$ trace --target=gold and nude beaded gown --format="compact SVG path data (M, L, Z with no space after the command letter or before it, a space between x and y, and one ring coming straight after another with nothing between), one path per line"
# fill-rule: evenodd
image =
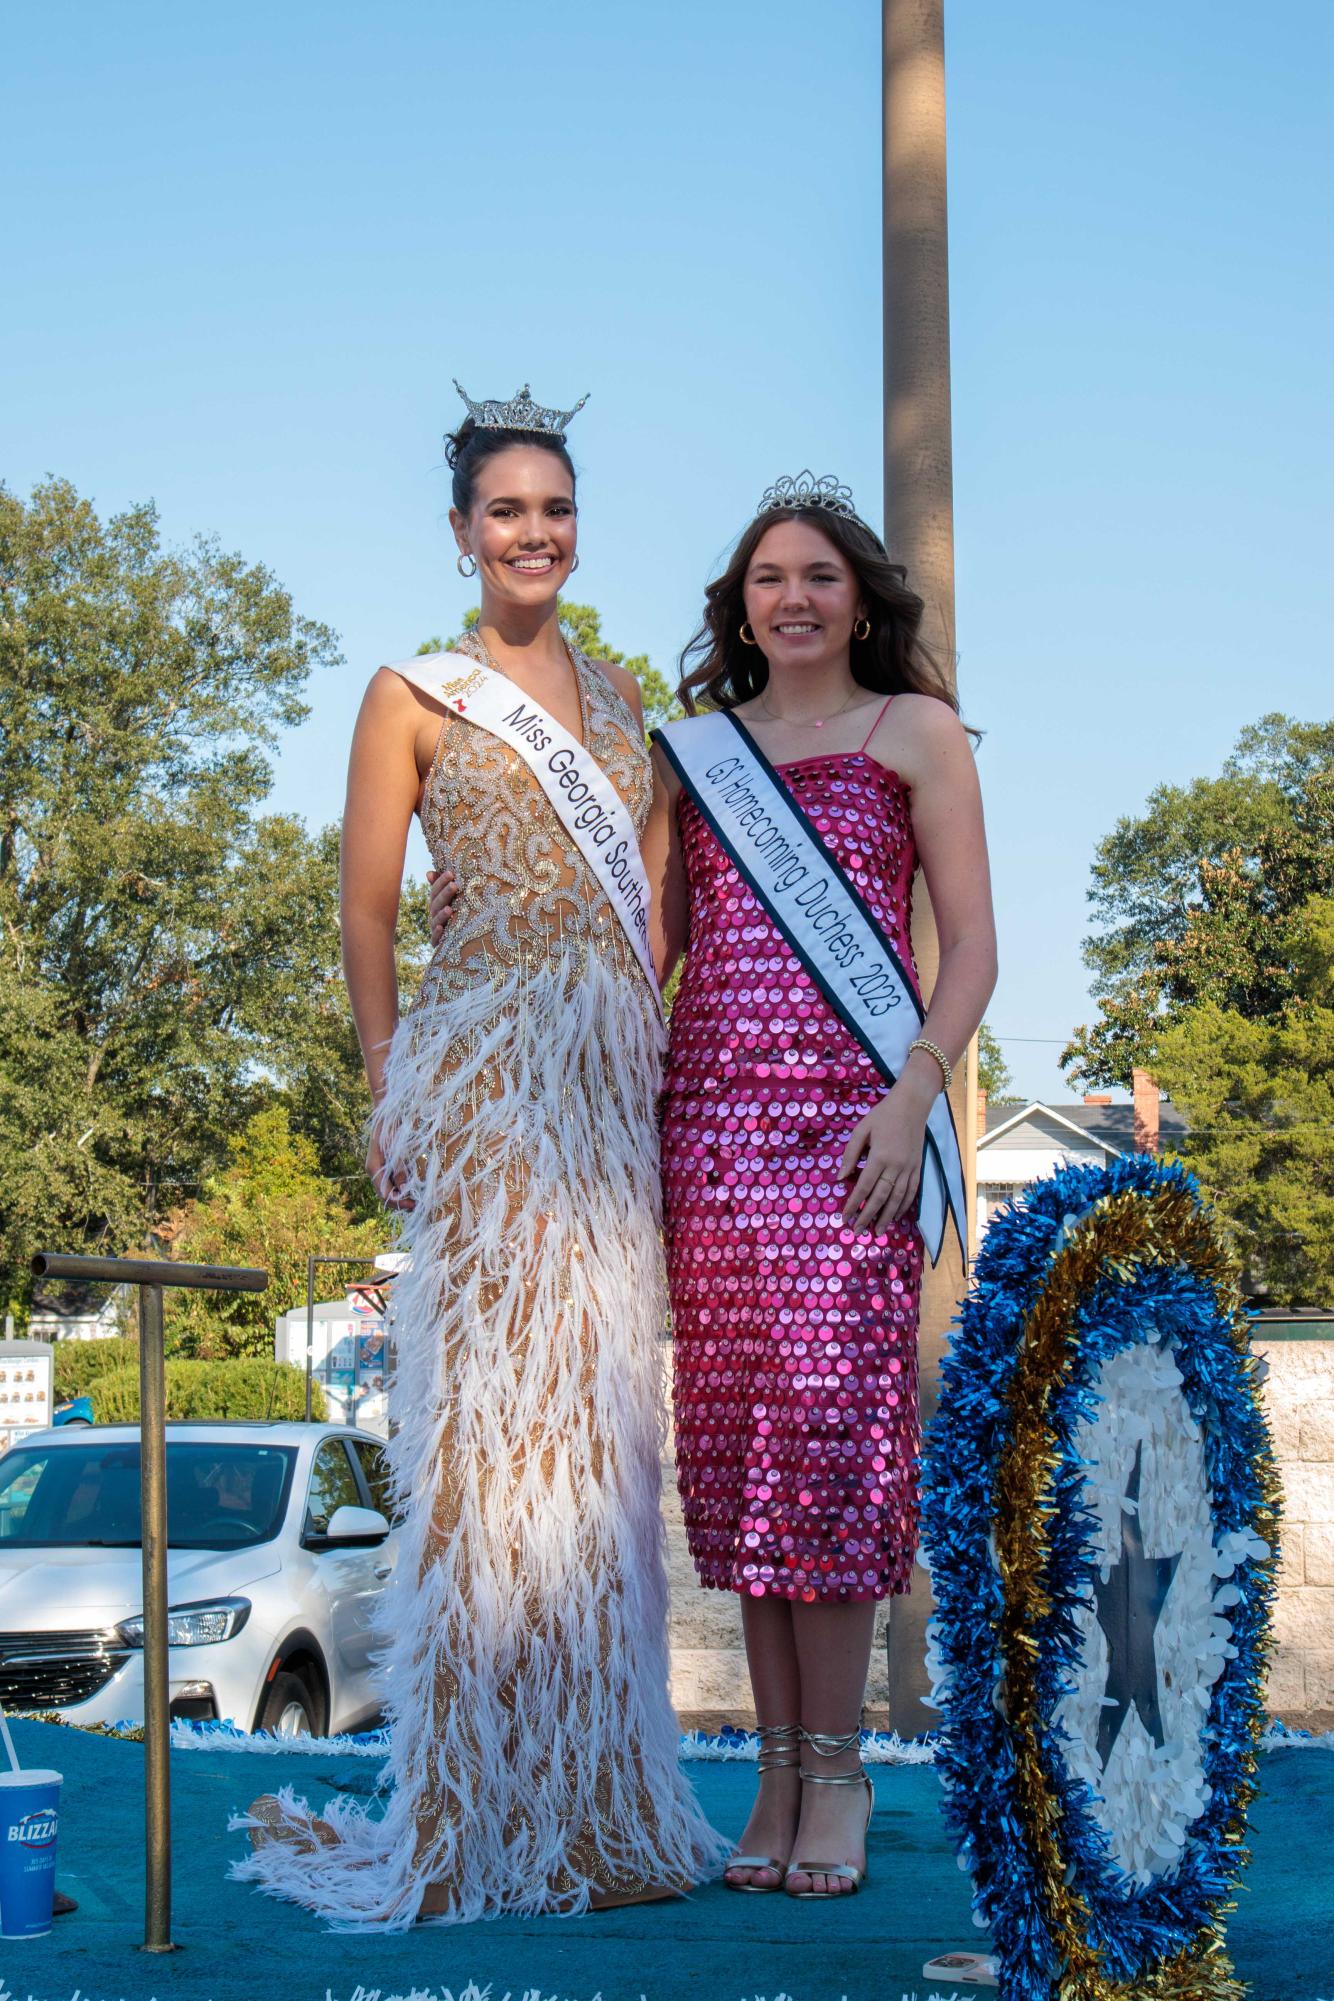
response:
M390 1047L380 1124L388 1165L406 1172L415 1207L401 1225L411 1264L395 1282L392 1471L402 1513L396 1573L384 1596L382 1668L392 1735L384 1816L342 1800L324 1813L338 1845L268 1841L235 1872L321 1913L340 1929L409 1925L424 1906L446 1920L586 1907L590 1892L697 1882L724 1854L678 1767L678 1725L668 1697L667 1596L658 1487L664 1427L660 1340L665 1325L655 1104L664 1039L659 1006L613 909L525 763L484 729L447 710L422 800L422 822L435 867L453 869L462 888L444 938ZM603 672L575 656L585 741L643 828L651 797L650 765L634 716ZM295 1833L309 1823L304 1803L282 1796Z

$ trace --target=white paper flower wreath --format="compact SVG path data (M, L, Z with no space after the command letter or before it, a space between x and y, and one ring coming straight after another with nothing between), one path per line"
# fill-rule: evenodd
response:
M1208 1802L1200 1727L1226 1660L1235 1657L1227 1611L1238 1594L1226 1581L1246 1555L1268 1553L1255 1537L1231 1534L1214 1543L1202 1434L1187 1404L1171 1342L1157 1344L1149 1328L1145 1342L1109 1357L1096 1379L1097 1411L1075 1434L1074 1449L1085 1464L1084 1503L1096 1526L1090 1547L1104 1585L1122 1556L1125 1517L1136 1516L1144 1558L1175 1565L1153 1633L1161 1746L1132 1701L1120 1723L1104 1769L1098 1743L1109 1678L1109 1648L1092 1585L1075 1615L1081 1638L1081 1672L1056 1713L1069 1738L1066 1760L1097 1796L1092 1815L1106 1832L1117 1864L1140 1885L1171 1872L1184 1847L1187 1830ZM1139 1458L1138 1498L1128 1498Z

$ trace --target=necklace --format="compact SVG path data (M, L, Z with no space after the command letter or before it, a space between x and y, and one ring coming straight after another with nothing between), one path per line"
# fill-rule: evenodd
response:
M781 715L769 706L764 693L757 697L760 706L770 719L783 722L792 727L812 728L823 728L828 721L833 720L853 706L854 697L863 691L859 684L840 708L832 712L829 716L812 719L791 718ZM868 702L860 706L871 706Z

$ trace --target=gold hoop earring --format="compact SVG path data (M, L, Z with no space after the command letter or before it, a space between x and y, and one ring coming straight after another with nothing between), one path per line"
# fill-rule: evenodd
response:
M854 623L853 636L859 641L865 641L871 634L871 624L868 617L864 615Z
M739 637L742 643L754 647L757 643L748 621L743 621L739 630Z
M456 561L456 566L460 575L469 579L477 573L477 558L470 552L461 552ZM472 568L466 568L464 564L470 564Z

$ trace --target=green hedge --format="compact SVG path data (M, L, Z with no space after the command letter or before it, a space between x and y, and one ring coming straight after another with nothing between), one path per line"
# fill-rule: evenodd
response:
M63 1340L55 1344L53 1362L53 1388L55 1401L59 1403L87 1393L95 1380L113 1371L123 1370L132 1364L137 1370L139 1351L137 1337L116 1337L85 1341Z
M168 1358L165 1370L168 1419L186 1420L269 1418L283 1420L305 1417L305 1371L293 1365L259 1360L206 1361ZM95 1379L89 1387L96 1423L136 1422L139 1417L139 1372L137 1358L133 1367L122 1367ZM312 1416L322 1422L328 1409L318 1381L313 1385Z

